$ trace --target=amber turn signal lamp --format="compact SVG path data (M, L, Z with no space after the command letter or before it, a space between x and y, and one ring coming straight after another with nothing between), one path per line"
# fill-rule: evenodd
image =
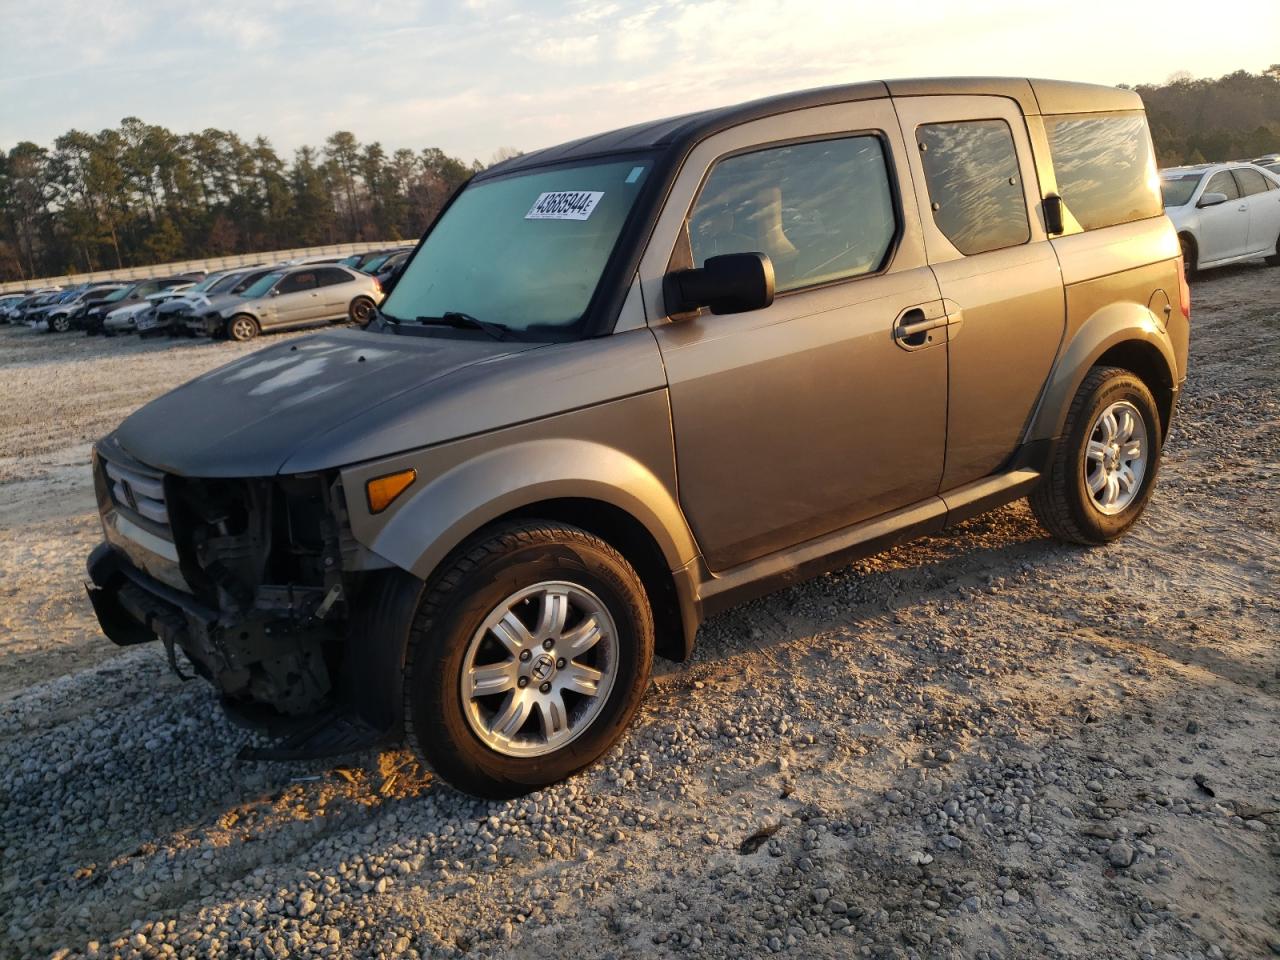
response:
M414 481L417 475L416 469L410 468L370 480L366 485L367 500L371 512L375 514L380 513L392 504Z

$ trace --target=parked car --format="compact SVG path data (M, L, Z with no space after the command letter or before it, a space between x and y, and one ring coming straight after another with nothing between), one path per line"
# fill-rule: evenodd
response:
M123 305L112 311L104 318L104 332L110 335L137 331L139 322L145 323L157 307L178 297L193 286L192 281L186 280L148 294L141 300L135 303Z
M1274 266L1280 263L1280 177L1253 164L1229 163L1165 169L1159 172L1165 211L1175 226L1188 270L1192 272L1261 257Z
M1069 82L964 79L864 83L800 93L644 124L508 160L476 175L435 222L368 329L340 329L262 349L145 405L95 447L93 471L105 540L89 557L90 596L105 634L121 645L158 639L218 687L229 710L264 725L315 724L264 756L301 757L406 739L442 777L475 794L510 797L558 780L590 764L621 737L647 688L654 653L685 659L705 615L1025 496L1046 529L1067 542L1101 545L1122 535L1144 513L1186 369L1190 306L1176 235L1161 206L1146 119L1136 92ZM262 280L262 293L299 274Z
M189 308L178 307L171 331L176 335L216 337L225 336L226 322L223 315L224 311L231 312L244 298L246 292L263 277L282 268L278 265L269 267L257 267L242 272L228 288L210 292L202 303L195 303Z
M374 275L383 289L387 292L412 251L403 251L392 255L380 265Z
M247 289L234 304L222 306L219 312L225 334L229 339L241 341L252 339L265 330L281 330L323 322L351 321L360 325L367 324L377 303L382 300L382 291L374 278L335 264L288 267L268 273Z
M73 317L95 304L102 302L106 297L129 285L124 283L95 283L78 290L74 296L48 308L44 317L46 329L51 332L66 332L72 329Z
M72 315L72 325L85 330L90 335L103 332L105 317L115 310L143 303L150 294L169 288L178 284L193 284L198 278L188 274L162 278L151 278L135 282L88 308L82 315Z
M239 268L232 270L212 273L190 287L156 305L153 310L140 317L136 326L140 336L160 335L182 326L180 321L193 311L209 307L210 297L235 287L246 274L261 273L260 269L250 268Z

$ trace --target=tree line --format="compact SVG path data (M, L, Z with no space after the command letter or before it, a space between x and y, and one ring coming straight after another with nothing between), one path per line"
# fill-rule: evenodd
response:
M438 148L386 150L378 143L361 144L351 132L337 131L319 148L304 145L284 160L264 136L246 142L233 132L211 129L183 135L129 116L118 127L94 133L71 130L46 147L25 141L0 154L0 280L17 280L242 253L354 241L416 238L456 188L483 165L454 158Z
M451 157L439 148L385 150L379 143L361 144L351 132L337 131L319 148L304 145L285 160L262 135L247 142L234 133L215 129L181 135L133 117L95 134L71 129L48 147L25 141L0 154L0 280L15 280L232 254L351 241L416 238L455 188L484 165ZM1280 63L1256 75L1242 70L1212 80L1175 74L1165 84L1136 86L1147 108L1160 165L1247 158L1280 150ZM494 159L517 152L505 147Z
M1214 79L1195 79L1185 73L1175 74L1161 85L1140 85L1133 88L1143 99L1148 115L1158 162L1164 166L1235 160L1245 160L1280 151L1280 64L1275 64L1257 74L1242 70Z

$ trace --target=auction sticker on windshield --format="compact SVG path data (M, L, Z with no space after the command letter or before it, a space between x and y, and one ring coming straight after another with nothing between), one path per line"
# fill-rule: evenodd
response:
M596 206L603 196L603 191L559 191L541 193L524 219L549 219L586 221Z

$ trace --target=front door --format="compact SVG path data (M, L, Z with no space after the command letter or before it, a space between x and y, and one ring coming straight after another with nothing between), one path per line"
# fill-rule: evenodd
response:
M1200 197L1210 193L1219 193L1227 196L1227 201L1199 209L1200 229L1200 246L1198 257L1200 265L1243 255L1248 251L1249 219L1249 206L1241 197L1239 188L1230 171L1224 170L1211 176Z
M946 352L942 327L913 334L903 327L944 318L941 298L920 246L914 205L900 188L908 180L892 107L885 99L837 105L753 122L710 138L694 150L677 180L642 267L641 281L668 376L681 502L709 566L717 572L935 495L942 470L946 404ZM777 298L767 309L735 315L671 318L662 311L660 276L669 269L702 264L710 255L759 251L771 257L776 275Z
M308 270L288 274L276 284L277 295L273 299L272 306L275 312L272 325L284 326L317 318L324 315L317 286L316 272Z
M918 206L922 212L924 242L952 321L948 330L949 383L946 465L942 483L943 492L998 471L1018 448L1051 368L1065 329L1065 302L1059 263L1037 214L1041 198L1025 121L1017 102L1000 96L905 97L896 101L903 137L910 148L910 161Z
M1249 226L1247 249L1252 254L1272 254L1280 250L1280 190L1259 171L1245 167L1238 167L1232 170L1243 199L1248 206Z

